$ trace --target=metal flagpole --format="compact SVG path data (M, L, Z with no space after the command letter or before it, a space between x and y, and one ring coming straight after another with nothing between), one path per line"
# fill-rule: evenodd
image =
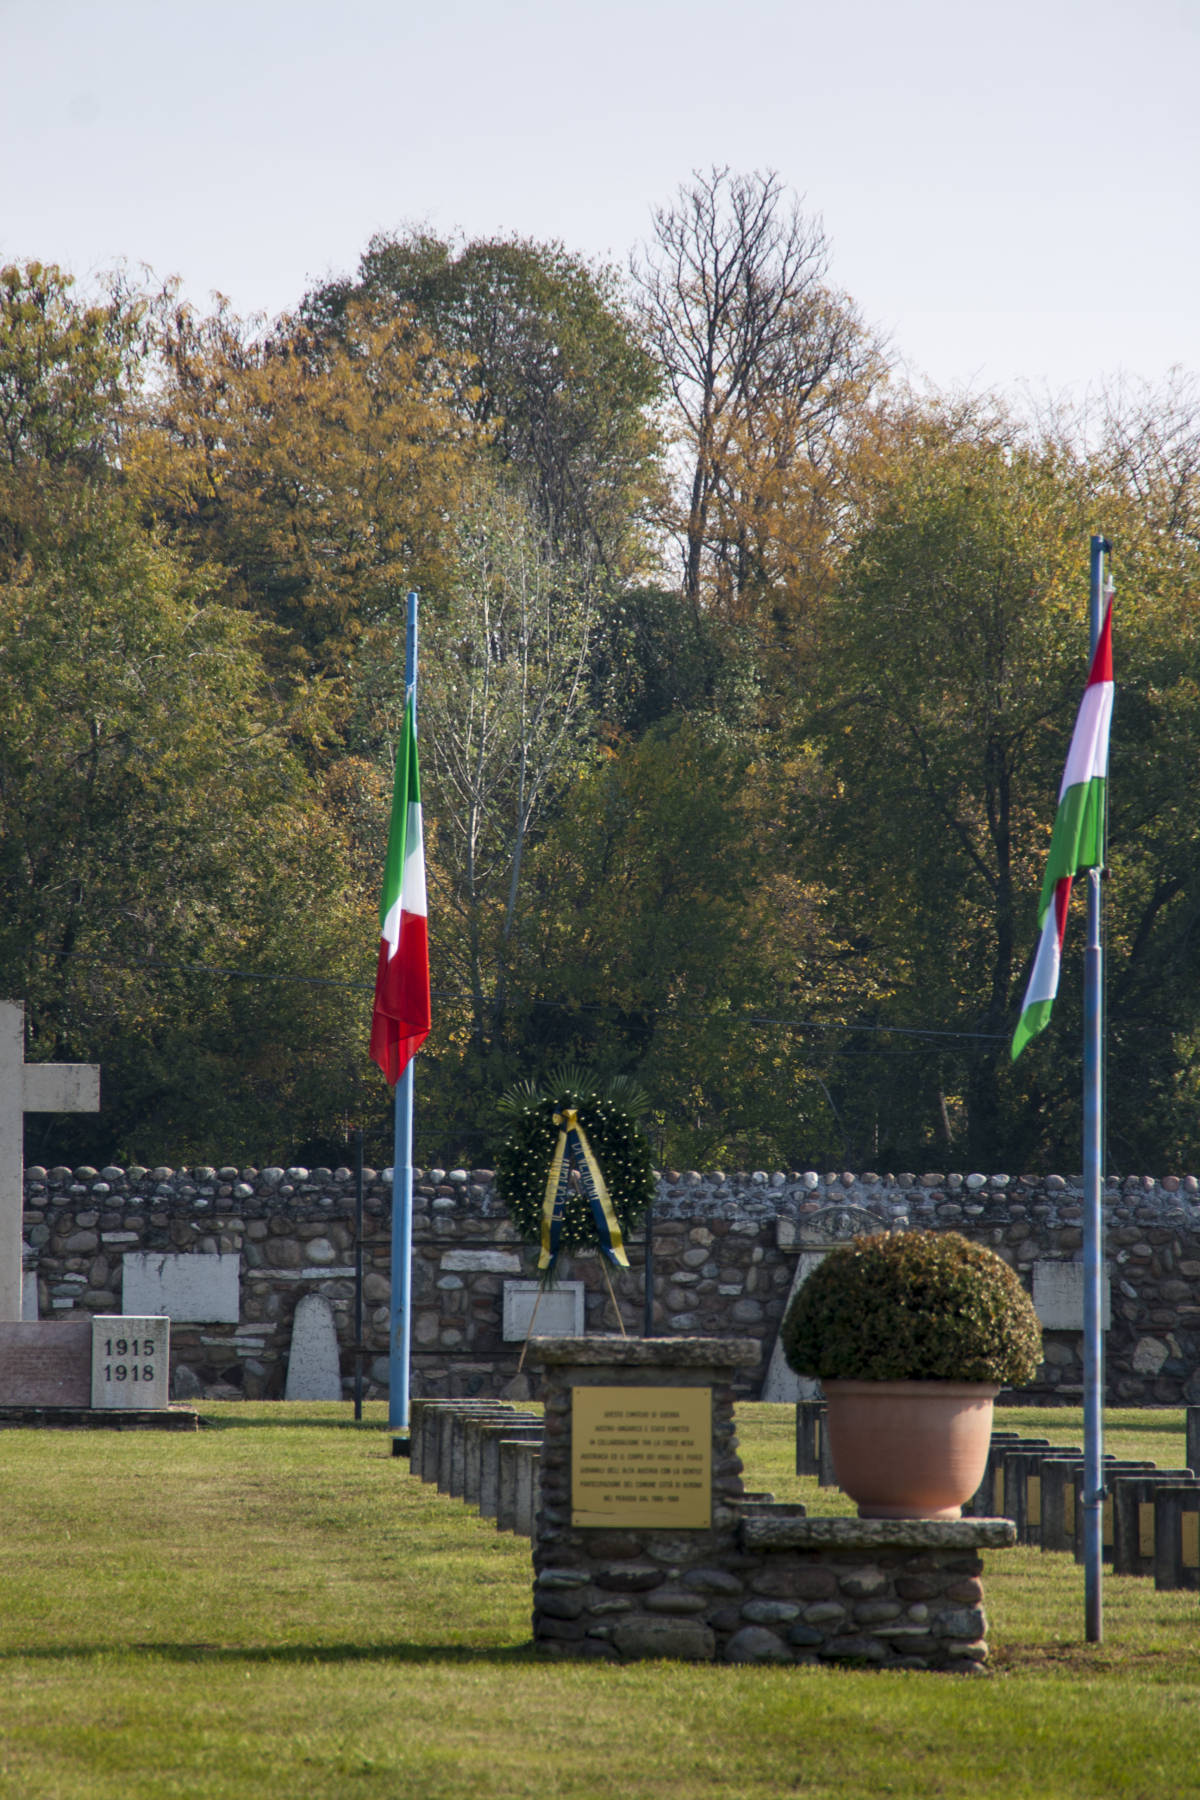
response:
M1103 1475L1103 1408L1104 1388L1102 1311L1103 1219L1102 1213L1104 1092L1103 961L1101 930L1101 870L1093 867L1087 873L1087 937L1085 953L1083 1075L1084 1251L1084 1439L1085 1455L1083 1517L1085 1584L1085 1630L1087 1642L1102 1642L1103 1509L1106 1496ZM1090 644L1093 657L1103 621L1105 589L1104 561L1112 546L1103 536L1091 537Z
M395 1090L391 1254L391 1286L389 1346L389 1428L398 1435L393 1444L393 1454L407 1453L410 1424L411 1283L412 1269L412 1150L413 1082L415 1057L410 1057ZM408 593L405 677L407 694L412 694L415 731L416 713L418 601L415 591Z
M363 1273L364 1183L364 1134L361 1126L356 1129L355 1210L355 1295L354 1299L355 1337L354 1415L355 1422L361 1422L363 1394Z

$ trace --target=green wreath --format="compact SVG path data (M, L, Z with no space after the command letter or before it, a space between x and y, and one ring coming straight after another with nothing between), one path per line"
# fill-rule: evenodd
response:
M625 1267L624 1241L643 1218L656 1190L650 1143L636 1119L649 1103L635 1082L624 1076L601 1083L570 1066L552 1071L544 1084L528 1080L507 1092L499 1107L509 1123L496 1160L496 1187L523 1239L540 1247L539 1271L544 1281L552 1279L561 1252L594 1246L611 1260Z

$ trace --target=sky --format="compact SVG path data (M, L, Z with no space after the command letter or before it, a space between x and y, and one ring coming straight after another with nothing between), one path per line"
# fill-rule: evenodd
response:
M439 233L555 239L582 256L623 264L694 169L775 170L828 234L831 281L849 293L915 380L1042 399L1130 378L1158 382L1173 365L1200 370L1200 0L824 0L444 0L418 7L409 0L211 0L188 9L162 0L0 0L0 261L57 261L84 281L121 259L179 279L197 307L219 291L242 313L286 311L323 277L351 272L371 235L422 224Z

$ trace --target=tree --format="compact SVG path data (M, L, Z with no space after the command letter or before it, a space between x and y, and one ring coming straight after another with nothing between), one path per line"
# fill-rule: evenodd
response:
M863 1024L928 1029L929 1037L879 1038L897 1057L862 1056L859 1079L844 1068L838 1093L861 1150L911 1165L939 1150L981 1169L1074 1161L1078 1127L1077 1057L1061 1055L1061 1042L1076 1042L1078 929L1072 935L1054 1027L1010 1070L1007 1044L1033 955L1035 906L1070 726L1087 670L1085 611L1088 536L1101 518L1112 526L1119 580L1110 911L1111 1133L1120 1157L1140 1154L1157 1167L1177 1086L1190 1066L1180 980L1197 955L1192 904L1200 840L1182 794L1199 719L1194 698L1196 556L1182 536L1147 530L1143 500L1114 484L1106 468L979 407L911 415L820 624L820 702L808 717L809 739L822 757L827 786L802 826L836 863L843 895L842 934L868 938L871 961L892 999L863 1009ZM1159 1149L1148 1141L1145 1120L1156 1118Z
M801 1155L836 1151L838 1134L823 1073L811 1055L823 1024L839 1019L844 983L820 885L801 883L784 864L779 796L749 734L731 731L720 719L674 716L591 760L535 850L533 877L540 903L532 909L520 969L522 1052L529 1070L577 1057L606 1074L632 1074L651 1098L659 1157L686 1166L711 1166L711 1160L794 1165ZM804 767L793 761L784 774L793 787L806 781Z
M118 276L109 277L101 293L88 301L74 296L74 278L58 267L32 262L0 268L0 464L11 470L25 464L68 464L95 471L117 447L119 421L137 382L149 305Z
M1127 525L1139 538L1148 531L1194 545L1200 540L1200 376L1175 367L1159 386L1124 378L1101 392L1097 401L1078 418L1054 418L1050 429L1085 446L1092 441L1097 468L1116 491L1134 500L1135 508L1127 512Z
M74 279L57 266L30 262L0 268L0 571L9 572L42 537L53 532L62 497L81 479L103 473L119 450L122 424L139 381L150 304L114 275L98 295L86 299L74 294Z
M828 249L822 228L788 201L776 174L735 175L715 167L679 190L675 203L654 213L654 244L634 266L643 330L663 372L678 455L679 495L672 518L681 542L683 590L694 608L714 592L726 606L769 591L784 574L771 553L784 512L795 520L799 494L822 495L829 486L851 411L861 405L882 372L881 354L847 298L827 287Z
M473 433L451 405L445 360L406 315L386 314L357 299L345 307L338 338L322 343L299 321L284 319L262 338L224 310L204 320L179 304L166 322L159 348L165 374L127 456L131 479L152 517L165 523L199 560L226 570L226 595L287 630L296 673L343 676L364 633L401 618L405 591L434 582L444 564L447 524L474 449Z
M508 481L525 491L556 553L599 564L609 575L623 573L637 553L639 516L648 490L656 484L656 440L647 416L657 390L657 371L638 340L613 271L591 266L556 243L542 244L519 238L472 240L460 248L425 231L403 237L375 236L362 257L356 279L328 284L308 297L302 311L321 338L337 337L356 302L411 316L443 351L457 409L490 443Z
M314 978L370 979L352 945L370 945L368 920L356 919L326 827L263 674L252 617L214 605L204 583L142 531L110 484L86 483L60 518L57 543L42 546L0 590L0 988L27 1000L32 1055L101 1062L104 1110L94 1121L46 1122L30 1139L35 1157L157 1160L289 1150L289 1114L336 1120L357 1091L346 1009L352 990L313 985Z
M598 604L592 573L557 556L538 521L519 497L484 479L468 490L454 524L456 553L453 575L422 602L419 724L431 918L431 960L434 985L450 996L442 1019L462 1019L449 1029L468 1094L482 1078L503 1084L511 1051L510 981L526 911L528 850L587 754L593 712L587 679ZM363 660L358 731L363 740L395 741L403 703L402 668L394 651L380 638Z

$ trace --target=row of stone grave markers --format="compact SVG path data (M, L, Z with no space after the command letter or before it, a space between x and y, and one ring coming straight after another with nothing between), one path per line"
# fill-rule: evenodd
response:
M1010 1520L902 1521L807 1517L805 1506L745 1492L736 1447L733 1375L758 1354L753 1340L536 1339L532 1351L545 1370L545 1410L541 1418L496 1401L414 1401L409 1447L412 1473L532 1539L533 1645L541 1656L628 1662L646 1658L790 1665L826 1663L970 1672L988 1660L980 1552L1015 1541Z
M1186 1408L1186 1467L1162 1469L1151 1461L1129 1461L1106 1455L1102 1537L1104 1558L1115 1575L1153 1576L1157 1590L1200 1589L1200 1481L1193 1472L1200 1464L1200 1405ZM1039 1546L1043 1551L1068 1553L1083 1562L1082 1509L1084 1462L1082 1447L1051 1445L1047 1439L993 1431L986 1469L978 1491L964 1508L964 1516L1007 1517L1015 1524L1017 1542ZM797 1409L796 1473L817 1476L822 1486L835 1486L822 1402L801 1402Z
M534 1533L543 1424L541 1416L501 1402L458 1400L414 1400L411 1404L410 1464L412 1472L441 1492L477 1508L481 1517L495 1520L496 1528L532 1538Z

